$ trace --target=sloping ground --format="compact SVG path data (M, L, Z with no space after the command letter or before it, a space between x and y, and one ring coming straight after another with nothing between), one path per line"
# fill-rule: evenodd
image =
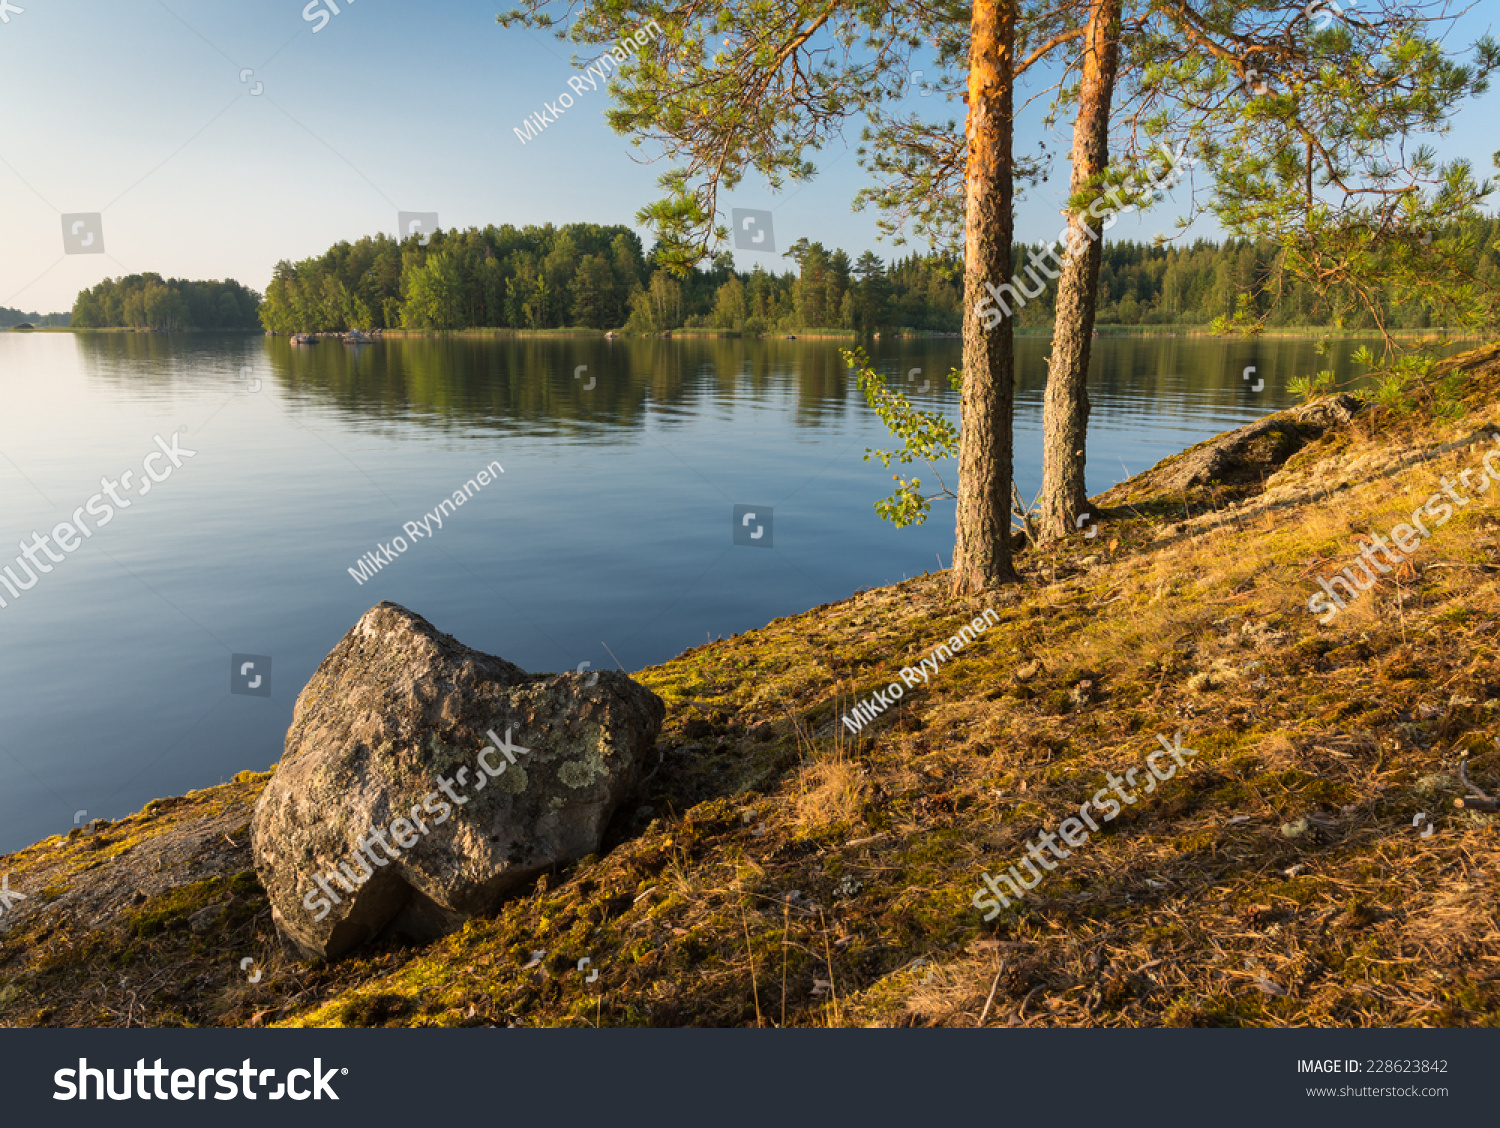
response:
M270 773L246 773L230 784L176 798L154 800L138 814L110 824L105 819L0 859L10 890L23 896L0 915L0 1023L7 1025L195 1025L211 1020L231 1005L236 986L248 985L225 948L255 954L258 914L269 909L251 866L248 829L249 811Z
M41 893L0 917L0 1021L11 1024L564 1025L1500 1025L1499 816L1456 806L1460 753L1474 782L1500 793L1500 664L1493 651L1500 620L1500 488L1473 496L1417 552L1325 626L1306 610L1319 578L1349 564L1367 533L1387 533L1459 471L1479 466L1481 425L1499 423L1500 348L1460 356L1469 413L1440 428L1366 411L1308 441L1256 492L1243 462L1165 494L1132 482L1118 489L1099 535L1025 560L1026 584L954 604L942 574L916 578L696 649L637 676L670 702L657 770L612 827L604 854L546 878L499 914L425 948L385 945L331 967L299 964L280 954L245 856L243 827L263 777L248 777L108 828L104 847L55 838L0 862L13 888ZM1027 845L1180 731L1190 764L1114 819L989 924L971 902L981 878L1021 861ZM838 718L990 607L1000 620L856 735ZM199 872L175 862L161 892L146 884L156 857L189 859L230 822L229 845Z

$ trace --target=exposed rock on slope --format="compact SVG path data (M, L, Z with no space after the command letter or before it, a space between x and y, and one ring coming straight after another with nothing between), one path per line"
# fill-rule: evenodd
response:
M402 607L384 602L369 611L329 655L300 694L282 760L256 806L252 827L254 859L281 933L306 954L333 958L386 929L424 939L439 936L494 908L505 895L549 868L596 852L613 809L633 786L663 721L665 706L654 694L618 672L532 676L507 661L467 648Z
M1216 482L1231 486L1257 482L1283 465L1292 455L1330 429L1345 426L1361 408L1360 400L1342 393L1278 412L1199 444L1098 496L1100 504L1111 505L1160 496L1174 498L1189 490Z

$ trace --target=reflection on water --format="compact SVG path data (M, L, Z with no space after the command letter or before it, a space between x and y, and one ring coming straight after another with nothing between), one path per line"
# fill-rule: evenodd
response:
M178 793L275 762L297 693L325 654L368 607L385 598L410 607L464 642L535 670L658 663L690 646L950 563L953 509L939 503L927 525L900 531L879 520L872 503L890 491L890 470L861 461L866 449L892 443L865 404L833 341L768 339L416 338L356 347L250 336L135 334L0 334L0 543L15 544L53 526L150 447L153 436L179 431L193 458L0 614L0 851L70 829L75 812L114 819L156 796ZM1286 383L1326 365L1349 376L1348 345L1321 362L1309 340L1226 342L1189 338L1101 338L1094 343L1089 482L1095 492L1185 446L1292 402ZM962 356L958 339L866 342L876 366L921 406L957 417L958 399L945 377ZM1017 481L1028 497L1038 488L1045 339L1018 340ZM495 460L505 474L367 580L356 582L349 569ZM272 658L271 697L231 694L228 665L235 652ZM736 505L774 516L773 544L736 545L731 536ZM902 655L871 655L897 668Z
M805 427L862 400L838 352L850 343L827 340L528 338L419 337L351 347L335 341L296 347L283 338L100 333L75 337L80 360L91 377L144 388L234 376L238 365L269 373L288 399L341 410L352 420L382 420L426 426L553 427L578 420L600 429L642 426L647 403L692 407L718 401L791 395L787 419ZM1353 376L1352 343L1338 342L1321 358L1310 339L1224 341L1199 337L1127 337L1096 339L1089 392L1096 406L1112 405L1132 417L1152 417L1160 424L1256 415L1289 403L1288 381L1330 366L1341 381ZM917 401L957 403L945 376L962 358L958 339L864 341L877 367ZM1022 420L1040 404L1050 340L1018 338L1018 417Z

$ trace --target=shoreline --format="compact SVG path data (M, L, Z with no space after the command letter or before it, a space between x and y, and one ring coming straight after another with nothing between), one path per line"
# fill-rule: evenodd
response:
M504 327L485 327L448 330L402 329L373 330L369 344L385 339L447 338L600 339L624 341L726 339L765 340L865 341L962 339L961 333L935 330L884 330L871 334L852 330L802 329L761 333L699 328L676 329L659 333L626 333L622 331L570 328L544 329L519 329ZM1272 339L1381 340L1379 330L1334 329L1314 326L1288 326L1247 336L1234 333L1218 333L1206 326L1151 326L1102 324L1096 327L1096 339L1133 338L1201 338L1243 343ZM260 329L199 329L166 330L145 328L48 326L28 329L0 328L0 333L46 333L180 335L222 334L290 340L291 336ZM1391 332L1394 339L1459 343L1492 339L1492 332L1435 334L1433 329L1404 329ZM1016 339L1051 339L1055 335L1051 329L1016 327ZM311 333L320 340L341 340L346 330Z

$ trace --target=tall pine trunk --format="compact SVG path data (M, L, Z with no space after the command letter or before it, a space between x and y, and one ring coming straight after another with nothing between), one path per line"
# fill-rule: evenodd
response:
M964 322L962 416L952 588L954 595L967 595L1017 578L1012 565L1010 540L1013 449L1014 359L1011 318L1005 318L988 330L976 310L989 293L984 283L1000 285L1012 277L1013 89L1017 0L973 0L970 66L968 82Z
M1059 540L1076 530L1078 517L1088 509L1085 479L1087 422L1090 408L1087 386L1102 256L1102 234L1095 225L1091 238L1087 211L1068 212L1067 258L1063 262L1058 286L1053 340L1044 403L1043 483L1039 504L1038 536L1043 543ZM1118 66L1122 0L1091 0L1086 34L1072 157L1070 194L1076 195L1107 166L1109 121Z

